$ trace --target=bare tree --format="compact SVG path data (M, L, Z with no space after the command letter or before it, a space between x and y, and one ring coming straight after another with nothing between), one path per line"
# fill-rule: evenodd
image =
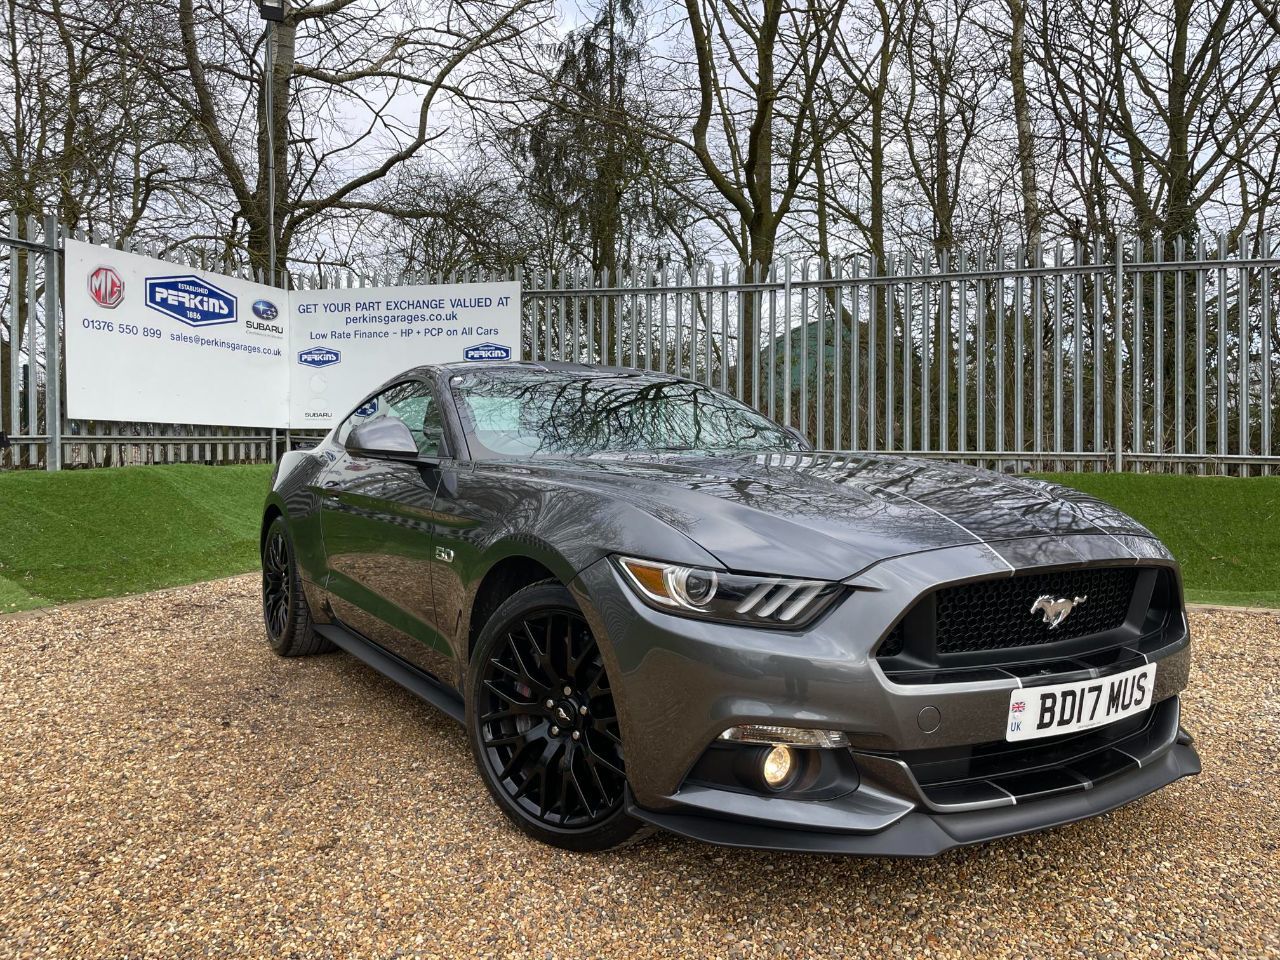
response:
M476 262L562 268L580 260L613 276L645 256L670 258L692 269L725 255L764 273L782 252L807 251L828 262L850 252L869 253L882 267L895 245L923 235L938 252L1025 238L1032 247L1052 232L1082 241L1132 227L1148 245L1222 226L1237 238L1275 226L1280 148L1280 22L1265 0L882 0L746 3L742 0L603 0L577 28L560 29L548 0L311 0L291 4L274 40L275 71L262 76L267 31L248 6L228 0L179 0L174 11L132 0L0 0L0 205L24 215L54 210L65 223L173 246L187 243L241 265L265 268L273 218L281 253L296 262L371 267L383 255L428 267ZM280 181L275 211L267 210L267 159L273 159ZM748 300L742 335L757 336L756 305ZM276 116L268 124L264 92L270 85Z
M827 238L839 233L843 238L841 248L867 250L877 263L884 263L888 253L888 204L893 179L901 174L890 155L900 142L901 124L892 107L900 72L897 67L903 52L903 0L871 0L859 7L850 7L841 18L826 77L816 90L818 102L830 117L822 124L821 165L827 176L822 183L821 197L815 197L815 217L825 222ZM833 256L830 238L820 247L825 260ZM817 140L820 130L811 135Z
M0 33L4 37L0 63L0 128L8 133L0 138L0 222L7 233L11 214L20 239L37 240L27 223L52 212L64 228L106 232L126 241L165 225L185 233L194 222L184 207L197 205L190 183L199 163L181 142L190 132L164 114L163 104L140 67L102 44L89 41L85 26L86 18L123 20L130 0L112 0L91 6L86 0L51 0L46 4L7 0L0 7ZM4 277L5 297L0 314L0 385L6 394L17 364L26 361L32 383L50 374L41 368L39 317L32 311L26 294L29 279L37 279L36 298L43 294L43 279L33 269L39 259L21 252L10 275ZM0 404L0 429L12 432L17 429L8 401Z
M731 0L684 0L690 49L696 71L695 104L689 134L654 129L654 135L684 147L692 154L711 189L729 208L717 221L741 263L766 275L773 264L780 228L813 170L813 113L806 107L818 95L833 48L846 0L822 0L797 9L779 0L766 0L758 6ZM740 335L747 344L758 337L758 304L749 300L742 314ZM744 370L741 386L746 396L753 394L755 370Z
M1041 0L1036 57L1048 79L1052 108L1059 118L1062 141L1078 143L1082 160L1104 177L1113 202L1124 201L1126 217L1146 243L1193 237L1203 213L1213 211L1222 225L1238 236L1260 209L1272 205L1275 183L1250 180L1247 191L1234 190L1233 179L1251 167L1263 170L1280 142L1280 49L1242 0L1170 0L1113 0L1101 6L1077 0Z
M320 230L326 219L348 211L396 213L385 194L375 200L368 190L445 133L450 112L462 108L477 55L507 43L538 23L540 0L447 0L426 8L398 0L336 0L287 6L284 20L273 32L274 72L265 78L259 65L268 33L250 10L226 0L179 0L176 33L169 29L174 57L153 61L153 75L179 111L199 128L233 203L233 223L226 233L228 254L243 244L251 267L268 268L269 224L267 173L270 158L277 171L275 223L280 261L285 263L300 235ZM275 132L272 157L265 93L268 82L272 88ZM401 120L405 98L416 100L414 121ZM158 46L152 43L147 50L131 48L129 54L143 62Z
M376 272L384 256L413 274L446 275L469 268L506 272L537 260L540 235L531 202L517 192L509 171L501 163L475 164L460 169L432 165L418 158L407 163L384 182L385 205L396 210L394 218L376 212L356 220L342 231L351 247L338 258ZM369 252L367 237L376 230L382 234L382 246ZM381 197L374 205L384 205Z
M812 171L811 124L805 105L816 96L836 39L836 31L846 0L828 0L797 11L779 0L765 0L761 6L710 0L685 0L692 52L697 74L697 107L689 138L682 141L692 152L709 182L736 213L737 220L728 238L743 262L767 270L772 263L780 224L788 214L800 188Z
M962 204L966 166L979 129L985 99L994 81L990 52L973 20L974 3L969 0L912 0L906 27L905 58L907 75L902 106L903 143L917 194L923 199L929 215L929 241L938 254L956 249L958 218Z

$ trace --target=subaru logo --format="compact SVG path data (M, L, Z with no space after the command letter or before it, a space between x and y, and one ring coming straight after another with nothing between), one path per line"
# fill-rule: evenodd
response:
M278 308L271 302L264 299L258 299L252 305L252 311L257 318L268 321L275 320L278 316Z
M315 368L321 368L336 364L341 361L341 352L335 349L317 346L298 352L298 363Z
M507 360L511 359L511 348L501 345L487 342L464 349L463 357L467 361L484 361Z
M377 411L378 407L378 403L376 398L370 400L366 403L356 408L354 412L356 416L365 417L372 417Z
M236 322L237 298L213 284L192 275L146 278L146 303L148 307L190 326L201 327Z

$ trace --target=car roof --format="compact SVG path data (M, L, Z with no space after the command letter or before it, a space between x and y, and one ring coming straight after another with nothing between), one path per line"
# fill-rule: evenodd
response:
M592 365L561 361L457 361L451 363L421 366L405 373L409 374L447 376L458 373L481 370L488 372L510 371L584 374L598 376L664 376L660 371L651 371L633 367Z

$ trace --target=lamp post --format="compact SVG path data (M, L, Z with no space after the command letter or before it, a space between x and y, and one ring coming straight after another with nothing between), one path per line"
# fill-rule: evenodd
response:
M272 286L277 283L275 173L274 78L275 24L285 20L285 0L258 0L258 9L261 18L268 23L268 34L266 43L264 76L265 84L265 105L268 151L267 160L269 281Z

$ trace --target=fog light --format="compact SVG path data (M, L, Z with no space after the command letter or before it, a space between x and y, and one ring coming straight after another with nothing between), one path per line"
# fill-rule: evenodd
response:
M779 745L769 750L764 759L761 770L762 776L766 785L772 789L780 789L790 780L795 769L796 763L795 753L790 747Z

